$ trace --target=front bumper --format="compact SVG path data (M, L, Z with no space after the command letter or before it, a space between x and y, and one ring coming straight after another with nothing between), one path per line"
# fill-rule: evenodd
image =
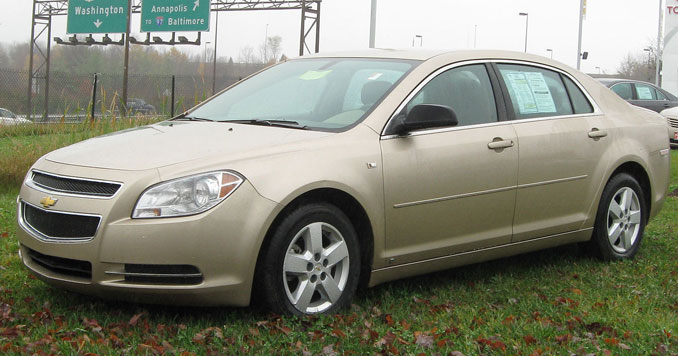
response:
M258 252L277 204L260 196L247 180L231 196L214 208L202 214L187 217L152 219L130 219L133 206L143 189L158 180L154 171L139 179L133 180L130 173L72 167L71 176L95 177L125 182L123 189L111 199L95 199L49 193L23 185L18 201L19 228L17 232L23 262L30 271L47 283L81 293L139 302L188 305L225 305L244 306L249 304ZM21 206L27 203L40 208L40 201L47 195L59 201L54 207L44 210L78 214L84 213L101 216L101 223L94 237L86 241L53 241L37 234L21 218ZM61 164L59 173L65 173Z

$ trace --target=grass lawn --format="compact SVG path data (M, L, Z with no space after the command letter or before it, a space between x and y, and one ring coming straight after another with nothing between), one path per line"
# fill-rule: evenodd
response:
M178 308L115 302L79 295L53 288L30 276L17 256L15 204L16 186L0 190L0 354L90 354L105 355L138 354L310 354L333 355L337 354L514 355L678 355L678 248L675 231L678 227L678 197L669 197L659 216L648 225L641 250L634 260L610 263L600 262L581 253L576 246L567 246L388 283L359 293L350 309L339 315L302 318L278 317L256 308ZM678 189L678 151L672 153L672 189ZM0 141L0 152L11 146L3 137Z

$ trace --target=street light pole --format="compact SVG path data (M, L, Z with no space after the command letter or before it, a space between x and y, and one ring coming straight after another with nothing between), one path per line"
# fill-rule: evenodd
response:
M525 39L524 52L527 53L528 35L529 18L529 14L525 12L520 12L519 15L521 16L525 16L526 20L525 35Z
M369 48L375 48L376 34L376 20L377 4L377 0L372 0L371 3L371 12L370 25L370 29Z
M211 42L210 41L206 41L204 44L204 60L205 66L207 63L207 45L211 44Z
M547 52L550 52L550 58L553 59L553 50L551 49L546 49Z
M420 39L420 47L424 46L423 45L423 36L421 35L415 35L412 42L412 47L416 46L415 45L416 40L417 38Z
M267 56L267 50L268 34L268 30L269 24L266 24L265 38L264 47L264 56L263 61L265 65L268 61Z

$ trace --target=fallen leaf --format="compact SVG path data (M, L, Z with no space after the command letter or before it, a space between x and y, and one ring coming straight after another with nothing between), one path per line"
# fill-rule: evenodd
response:
M530 345L535 343L538 341L531 335L527 335L523 337L524 342L528 345Z
M333 350L333 345L326 345L328 346L324 346L322 350L322 354L328 356L337 356L338 354L337 352Z
M346 334L342 331L338 329L335 329L331 332L336 336L341 338L345 338L346 336Z
M619 340L615 338L605 338L604 341L606 344L614 346L619 344Z
M204 341L205 337L204 335L200 333L196 333L193 338L192 340L193 342L202 344Z
M129 320L128 325L133 327L136 326L139 320L142 316L146 314L146 312L143 312L135 315Z
M434 343L434 339L433 336L425 334L424 335L423 333L416 336L415 343L417 345L428 348L432 348Z

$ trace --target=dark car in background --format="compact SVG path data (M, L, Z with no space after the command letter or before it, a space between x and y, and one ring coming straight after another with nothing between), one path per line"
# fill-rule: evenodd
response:
M147 103L144 99L136 98L129 98L127 101L127 108L129 113L134 114L138 113L144 115L149 114L153 114L156 112L156 108L152 105Z
M678 106L678 98L667 91L647 82L624 79L597 79L603 84L609 88L629 103L658 112L670 108Z

